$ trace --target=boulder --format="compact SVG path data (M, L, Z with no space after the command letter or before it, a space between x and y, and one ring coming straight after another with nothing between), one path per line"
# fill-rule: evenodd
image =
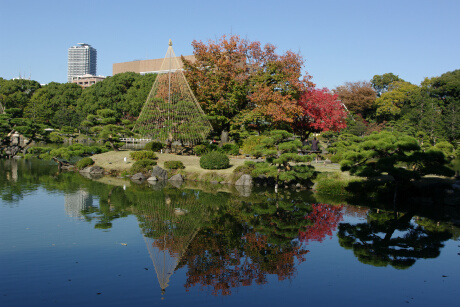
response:
M148 178L147 181L152 182L158 181L158 179L154 176L152 176Z
M104 169L102 167L98 166L89 166L85 168L81 170L80 169L80 173L97 174L102 174L104 173Z
M171 181L175 181L182 182L183 180L183 178L181 174L177 174L173 176L168 180Z
M146 176L144 174L140 173L137 173L131 177L131 180L135 181L139 181L139 180L141 181L146 179Z
M152 171L152 173L151 175L156 177L159 180L168 180L168 176L167 171L158 166L155 166Z
M251 176L247 174L243 174L235 183L235 186L252 186L253 182L252 178Z

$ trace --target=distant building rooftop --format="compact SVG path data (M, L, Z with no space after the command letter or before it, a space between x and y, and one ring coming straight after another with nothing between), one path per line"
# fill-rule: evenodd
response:
M75 83L79 85L84 88L88 87L98 82L102 81L107 77L103 76L95 76L90 74L86 74L81 76L76 76L72 77L72 83Z
M119 63L113 63L113 70L112 74L114 75L125 72L133 72L141 74L154 73L158 73L162 72L161 70L161 66L163 62L164 58L160 58L162 59L141 60ZM194 62L196 57L193 55L189 55L184 57L185 59ZM177 61L179 64L179 70L184 66L182 62L181 57L176 57Z

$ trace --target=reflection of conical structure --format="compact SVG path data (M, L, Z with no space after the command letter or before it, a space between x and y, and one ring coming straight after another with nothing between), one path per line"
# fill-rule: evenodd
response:
M163 141L179 141L185 144L194 144L206 139L207 134L211 131L211 126L205 115L192 92L172 48L171 40L168 50L162 64L160 73L156 78L151 90L135 125L134 131L146 137Z
M207 214L205 209L201 202L192 194L185 195L181 194L166 196L165 199L155 198L148 202L144 201L137 206L140 211L141 226L146 244L155 269L162 292L168 287L169 280L179 263L182 256L186 251L189 245L199 230L201 225L207 220Z

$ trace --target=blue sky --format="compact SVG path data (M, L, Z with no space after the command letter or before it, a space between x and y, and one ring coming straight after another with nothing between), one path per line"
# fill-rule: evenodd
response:
M24 75L42 83L67 81L67 49L81 42L89 43L98 50L98 75L112 75L112 63L142 59L163 58L166 52L168 41L171 37L176 55L188 55L194 53L190 42L197 40L217 39L223 35L237 34L250 40L274 44L280 53L290 50L301 53L305 61L304 71L309 73L318 87L334 88L348 81L368 81L376 74L391 72L412 83L419 84L426 77L433 77L460 68L460 17L460 1L455 0L357 1L352 0L294 1L287 0L279 1L207 1L87 0L66 1L0 0L0 77L8 79Z

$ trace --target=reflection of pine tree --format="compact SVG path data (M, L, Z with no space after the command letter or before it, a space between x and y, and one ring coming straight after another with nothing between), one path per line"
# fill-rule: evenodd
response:
M347 249L352 249L355 255L360 262L377 266L385 266L390 265L398 269L406 269L413 265L417 259L424 258L435 258L439 256L440 250L444 245L441 243L453 237L451 234L445 231L431 231L423 227L412 224L410 220L414 217L414 212L410 212L405 214L400 214L393 212L377 211L373 210L368 215L368 219L367 223L361 223L354 225L347 223L340 223L338 235L340 245Z

